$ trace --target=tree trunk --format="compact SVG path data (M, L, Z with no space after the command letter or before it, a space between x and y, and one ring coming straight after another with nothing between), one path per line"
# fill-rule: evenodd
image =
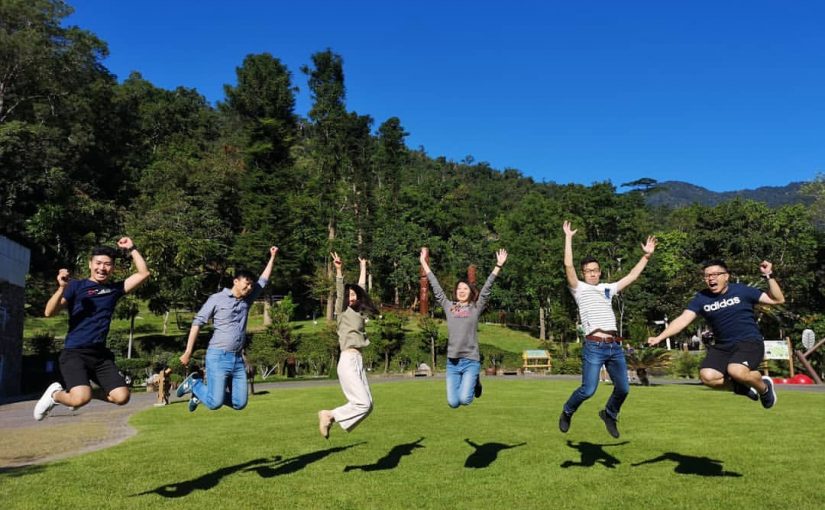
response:
M385 360L384 373L386 374L388 373L389 361L389 351L385 351Z
M426 316L428 313L428 295L429 283L425 272L423 266L420 266L419 275L419 312L422 316ZM427 252L425 260L429 265L429 252Z
M331 321L334 317L334 307L335 291L334 286L330 290L327 297L326 319ZM335 226L332 219L330 219L328 225L328 245L331 250L332 244L335 238ZM328 266L328 277L330 281L334 281L333 266L331 262Z
M435 338L431 337L431 374L435 375L436 365L436 357L435 342Z
M263 306L263 324L266 328L266 326L270 326L272 323L272 319L270 313L269 307L269 303L266 301L264 301Z
M134 338L135 322L136 314L132 314L130 320L130 324L129 337L128 346L127 359L131 359L133 339Z
M170 312L167 310L164 314L163 326L162 330L162 334L165 335L167 334L168 322Z
M545 316L545 308L540 306L539 311L540 328L539 337L540 341L546 341Z

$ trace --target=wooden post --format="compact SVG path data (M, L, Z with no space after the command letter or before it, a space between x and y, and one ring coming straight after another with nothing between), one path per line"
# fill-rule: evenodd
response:
M419 291L419 310L420 314L426 316L428 313L428 294L429 286L427 277L423 266L420 266ZM425 255L425 260L429 266L429 252L427 248Z
M790 377L793 378L795 374L794 367L793 352L793 348L791 340L789 337L786 337L786 341L788 346L789 359L788 357Z

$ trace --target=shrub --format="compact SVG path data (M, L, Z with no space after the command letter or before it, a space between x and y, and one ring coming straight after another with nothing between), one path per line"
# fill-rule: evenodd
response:
M690 352L682 351L672 357L670 369L671 375L675 377L694 378L698 377L700 362L700 357Z
M43 356L59 350L54 334L50 332L38 332L32 338L24 339L23 346L24 354L31 355L36 355Z

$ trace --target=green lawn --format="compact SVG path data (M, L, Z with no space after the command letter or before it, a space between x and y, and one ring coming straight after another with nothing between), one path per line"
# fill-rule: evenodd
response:
M3 508L308 508L566 508L611 509L822 508L822 466L825 462L820 426L825 418L825 395L782 391L777 408L767 411L747 399L694 386L672 385L633 389L619 423L624 435L618 440L609 437L596 414L611 389L605 385L575 414L570 433L564 436L555 427L561 405L578 383L540 378L518 379L487 377L483 397L466 408L451 410L445 404L443 380L414 380L373 384L376 411L359 427L347 435L336 426L328 442L317 433L316 410L344 402L339 388L278 388L252 398L247 409L188 412L184 403L141 411L130 421L140 433L119 446L42 466L0 472L0 498Z

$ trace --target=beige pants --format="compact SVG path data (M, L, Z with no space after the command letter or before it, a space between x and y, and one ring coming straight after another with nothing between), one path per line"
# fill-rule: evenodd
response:
M341 353L337 367L339 382L348 402L332 411L335 421L345 430L349 431L370 414L373 402L364 367L361 352L355 349L347 349Z

